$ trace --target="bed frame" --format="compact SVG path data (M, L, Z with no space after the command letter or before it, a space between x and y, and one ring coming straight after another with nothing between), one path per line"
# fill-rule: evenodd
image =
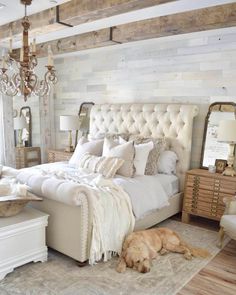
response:
M166 137L169 145L169 149L175 151L179 159L177 166L177 175L180 181L180 186L181 192L171 197L170 201L170 205L160 210L156 210L142 219L136 221L135 230L148 228L156 224L181 211L182 207L182 194L184 183L185 173L189 169L191 152L193 119L198 113L198 108L194 105L164 104L105 104L93 106L90 115L90 135L95 139L99 134L110 133L121 133L138 134L144 137ZM89 250L91 231L91 225L90 218L91 214L88 198L84 195L80 195L81 202L80 206L72 206L56 201L45 198L43 202L33 204L34 207L49 214L49 224L47 230L47 245L52 248L69 256L78 261L83 262L87 260L89 256Z

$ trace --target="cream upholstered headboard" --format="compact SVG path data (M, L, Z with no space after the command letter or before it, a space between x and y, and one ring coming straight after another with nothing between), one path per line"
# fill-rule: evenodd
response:
M177 153L179 160L177 166L177 176L179 177L181 189L183 189L184 184L185 172L190 168L190 161L192 141L192 133L193 119L198 113L198 107L194 105L166 104L102 104L102 105L93 105L90 115L90 135L95 138L100 134L109 133L121 133L138 134L145 137L166 137L168 142L169 148Z

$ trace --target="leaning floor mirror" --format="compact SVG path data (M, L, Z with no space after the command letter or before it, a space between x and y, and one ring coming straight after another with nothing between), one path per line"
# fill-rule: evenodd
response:
M25 106L20 109L20 117L23 116L25 117L27 125L25 126L27 127L22 130L22 137L23 145L26 147L31 147L32 145L32 119L31 108L29 106Z
M211 165L215 165L215 160L218 159L227 160L228 155L229 151L228 145L229 144L217 141L219 122L222 120L236 120L236 103L230 102L215 102L209 106L208 112L205 121L205 125L203 139L201 157L201 168L207 168Z

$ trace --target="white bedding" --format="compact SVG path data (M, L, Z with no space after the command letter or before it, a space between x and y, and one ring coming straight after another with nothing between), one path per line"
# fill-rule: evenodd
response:
M121 177L117 175L114 179L114 182L119 185L129 194L131 201L134 214L137 220L141 218L151 211L159 209L169 205L168 199L179 191L179 183L178 178L174 175L170 175L158 174L151 176L147 175L143 176L136 176L133 178L129 178Z
M174 175L168 175L160 174L152 176L136 176L132 178L123 177L118 175L114 178L114 183L121 186L128 194L131 200L133 212L136 219L140 219L149 212L169 205L168 199L179 191L178 178ZM27 180L28 178L27 173L31 174L33 170L23 169L28 172L21 176L20 181L28 184L29 186L34 188L34 192L39 195L45 197L55 199L59 198L53 193L54 190L45 185L41 187L39 177L43 178L46 176L38 176L38 175L31 177L29 183ZM72 176L77 174L78 170L73 165L69 165L68 162L58 162L54 163L39 165L38 168L53 171L63 171ZM97 175L93 173L90 174L84 173L84 181L88 183L93 180ZM70 198L58 200L72 205L76 205L71 194ZM83 177L80 173L80 178Z

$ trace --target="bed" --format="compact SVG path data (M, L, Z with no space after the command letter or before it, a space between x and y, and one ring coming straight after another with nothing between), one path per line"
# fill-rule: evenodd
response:
M168 149L173 150L178 155L177 172L178 181L175 179L169 180L163 179L162 181L167 183L177 183L177 189L173 191L173 195L169 196L169 205L159 210L153 210L143 216L135 220L135 230L148 228L181 211L182 205L182 193L184 185L185 172L189 169L191 152L193 119L198 114L198 110L197 106L191 105L167 104L104 104L93 106L90 116L90 134L93 138L102 133L121 133L138 134L145 137L166 137L168 140ZM51 199L45 198L43 202L33 204L33 207L49 214L50 216L47 231L47 245L52 248L67 255L80 262L84 262L88 259L91 236L90 207L86 195L81 193L78 206L73 206Z

